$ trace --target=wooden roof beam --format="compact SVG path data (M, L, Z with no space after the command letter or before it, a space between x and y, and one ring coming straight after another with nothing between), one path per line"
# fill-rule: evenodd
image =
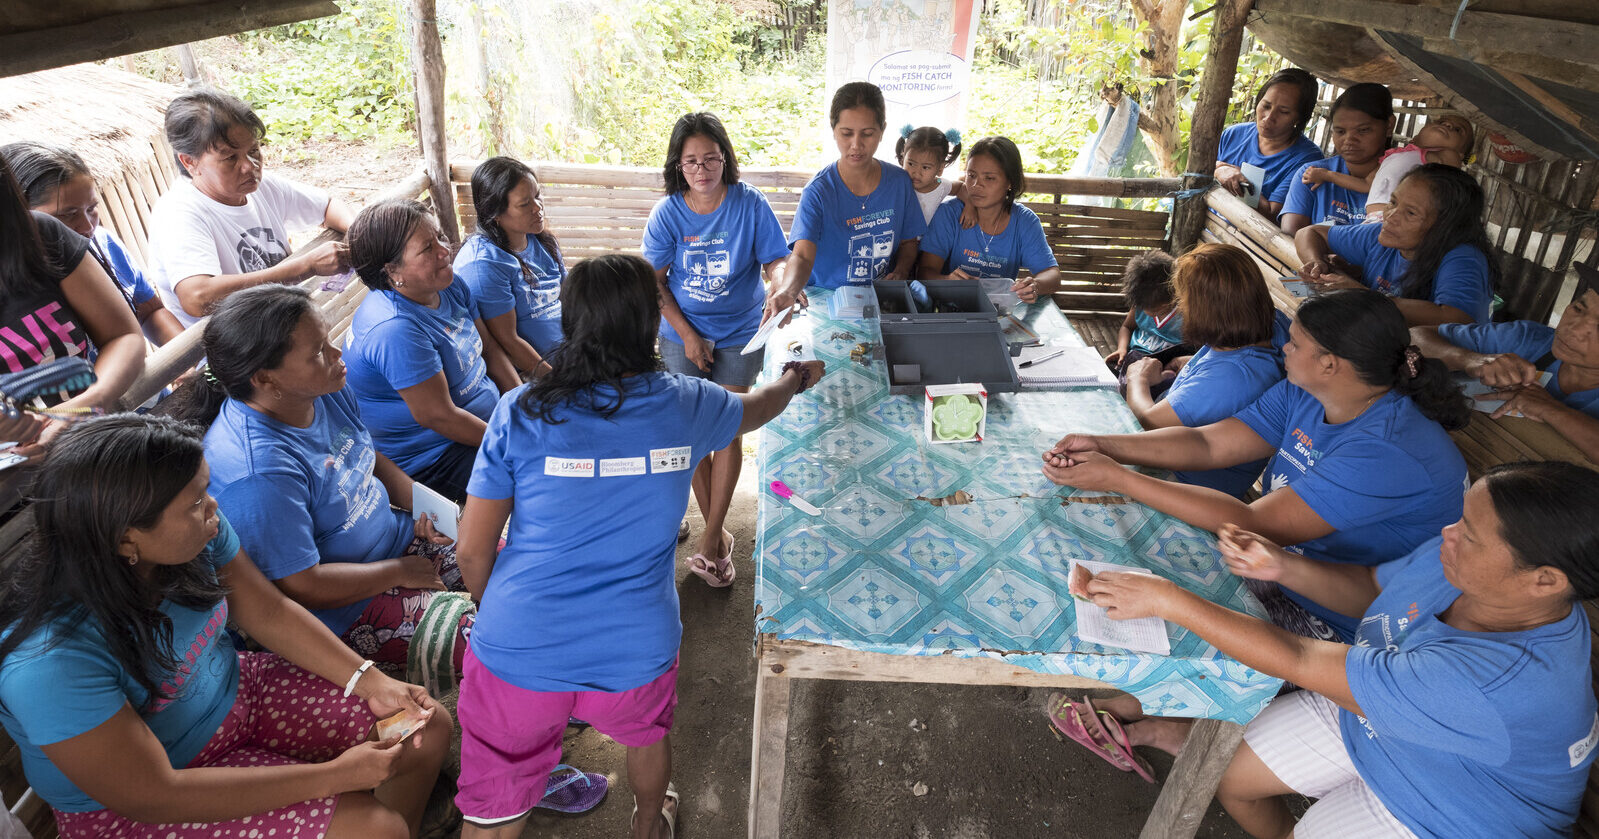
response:
M1500 52L1519 53L1534 56L1559 56L1569 61L1599 68L1599 53L1592 45L1599 42L1599 25L1493 12L1483 12L1468 8L1460 16L1453 40L1462 44ZM1425 39L1434 38L1448 39L1456 18L1455 10L1432 6L1402 5L1381 0L1257 0L1255 10L1264 15L1276 14L1313 19L1409 35Z
M221 0L171 8L113 14L80 24L0 35L0 75L14 75L134 53L219 36L337 14L340 8L331 0Z

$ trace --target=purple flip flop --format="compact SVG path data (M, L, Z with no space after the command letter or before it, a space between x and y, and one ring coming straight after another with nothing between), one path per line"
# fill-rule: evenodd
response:
M535 807L565 814L577 814L586 812L598 806L605 797L608 790L608 781L605 776L595 773L586 773L568 764L559 764L552 771L548 780L545 795Z

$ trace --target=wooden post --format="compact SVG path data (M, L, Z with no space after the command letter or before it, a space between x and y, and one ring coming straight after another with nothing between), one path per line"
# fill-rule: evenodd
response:
M458 242L460 238L450 182L444 120L444 64L436 17L436 0L411 0L412 41L411 60L413 80L417 95L418 130L424 165L430 180L430 193L442 232L451 242Z
M187 84L192 87L200 85L204 81L200 71L198 60L189 44L185 43L176 45L172 48L179 62L181 70Z
M1196 108L1192 116L1187 171L1200 174L1184 177L1184 190L1208 189L1217 160L1220 134L1224 124L1236 73L1245 22L1254 0L1221 0L1213 26ZM1173 234L1174 251L1181 253L1193 247L1199 240L1207 210L1204 194L1200 193L1179 201L1174 209Z

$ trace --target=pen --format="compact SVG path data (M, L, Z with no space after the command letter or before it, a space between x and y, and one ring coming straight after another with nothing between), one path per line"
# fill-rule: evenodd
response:
M1038 363L1063 355L1066 351L1063 349L1021 362L1017 365L1024 368L1032 366Z

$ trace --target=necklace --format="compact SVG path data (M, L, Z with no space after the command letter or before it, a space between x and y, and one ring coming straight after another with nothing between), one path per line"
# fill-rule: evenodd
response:
M980 235L984 237L984 252L985 256L989 254L991 246L995 237L1000 234L990 235L982 231L980 225L978 228Z

